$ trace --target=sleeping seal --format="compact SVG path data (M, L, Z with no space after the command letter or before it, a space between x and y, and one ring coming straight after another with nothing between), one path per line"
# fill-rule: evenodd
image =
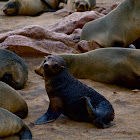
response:
M26 139L30 140L32 139L32 135L31 132L26 124L17 116L13 114L7 110L6 110L2 108L0 108L0 138L1 138L15 134L19 134L20 136L20 140L26 140L24 139L28 140Z
M140 19L140 15L139 17L140 9L140 0L124 0L120 5L105 16L95 20L87 23L83 26L81 35L80 39L83 40L92 40L99 44L100 46L105 47L126 47L128 46L140 37L140 25L139 27Z
M46 13L46 9L47 10L51 12L52 11L56 11L61 1L62 2L66 3L66 1L68 0L9 0L5 5L3 8L3 12L7 15L12 15L10 16L17 15L25 15L29 16L40 15L37 13L43 13L44 9Z
M66 67L65 62L61 57L54 55L50 55L45 58L43 65L45 81L45 85L47 93L49 97L50 101L49 107L46 113L41 117L38 120L34 121L34 124L41 124L53 121L57 119L62 113L71 119L77 121L81 121L90 122L100 128L105 128L109 127L114 124L110 122L114 119L114 110L112 106L108 100L93 89L87 86L76 79L69 73Z
M6 83L12 87L16 89L22 89L25 85L28 79L28 69L26 64L21 57L20 57L14 53L10 51L4 49L0 49L0 81L2 81Z
M23 119L24 118L27 116L28 112L28 108L27 104L21 95L14 89L8 85L3 82L0 81L0 107L5 109L13 113L19 117Z
M119 48L115 47L112 47L108 48L104 48L98 49L84 53L80 54L62 54L58 55L60 56L64 59L68 69L71 74L77 78L85 78L104 83L121 85L122 86L133 89L140 89L140 51L139 49ZM41 62L41 65L36 69L36 73L40 74L38 75L43 75L43 66Z

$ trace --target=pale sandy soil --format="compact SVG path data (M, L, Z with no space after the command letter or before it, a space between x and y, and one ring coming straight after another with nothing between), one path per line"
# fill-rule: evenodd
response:
M33 140L100 140L104 139L109 140L136 140L140 139L140 92L135 92L125 88L113 85L109 85L96 82L89 80L80 80L84 83L93 88L101 94L105 96L112 104L114 108L115 112L115 118L113 122L117 124L116 125L106 129L100 129L96 128L93 124L81 122L77 122L73 121L66 117L62 115L54 122L42 125L32 125L32 122L45 113L48 107L49 101L44 86L44 80L33 71L40 63L43 58L35 58L27 57L23 59L27 62L29 69L29 79L26 87L19 91L26 101L29 107L29 113L27 117L24 121L28 124L32 132ZM25 16L9 17L4 16L0 10L0 33L8 31L13 30L26 26L26 25L37 24L47 27L50 23L54 23L56 21L62 17L52 15L54 13L46 13L38 17L29 17ZM97 0L97 3L102 4L102 6L108 7L112 4L118 1L118 2L123 0ZM12 136L2 139L4 140L17 140L20 138L17 136ZM4 3L0 2L0 9Z

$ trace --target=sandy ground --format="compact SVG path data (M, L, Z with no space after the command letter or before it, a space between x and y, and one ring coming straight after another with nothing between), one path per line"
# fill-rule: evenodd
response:
M140 139L140 92L135 92L125 88L113 85L109 85L100 83L85 79L81 81L89 86L93 88L101 94L105 96L112 104L114 108L115 112L115 118L113 122L117 124L116 125L106 129L100 129L96 128L93 124L81 122L77 122L73 121L66 117L62 115L54 122L42 125L34 125L31 123L45 113L48 107L49 101L48 97L45 90L43 78L36 74L35 74L34 70L40 63L43 58L24 57L23 59L25 60L29 68L29 79L27 84L25 88L19 91L26 101L29 107L29 113L27 117L24 121L28 124L32 132L33 140L100 140L104 139L109 140L136 140ZM43 25L41 26L47 27L51 23L53 23L61 18L61 17L54 15L54 13L46 13L38 17L19 16L15 17L7 17L0 11L0 33L12 30L18 29L27 25L36 24ZM108 7L112 4L116 2L123 1L121 0L97 0L97 2L103 6ZM20 138L16 136L12 136L2 139L5 140L17 140ZM4 3L0 1L0 9Z

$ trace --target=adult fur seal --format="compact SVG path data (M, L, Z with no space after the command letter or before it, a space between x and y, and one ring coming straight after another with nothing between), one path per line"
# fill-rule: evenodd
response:
M19 134L20 136L20 140L24 140L26 139L30 140L32 139L32 135L31 132L26 124L17 116L13 114L7 110L6 110L2 108L0 108L0 138L1 138L15 134Z
M5 83L0 81L0 107L5 109L15 114L21 118L25 118L27 116L28 112L28 108L27 104L21 95L14 89Z
M108 14L107 15L103 17L87 23L83 26L81 36L81 40L92 40L98 43L100 46L105 47L126 47L132 43L140 37L140 25L139 27L140 19L140 15L139 17L140 9L140 0L124 0L120 5Z
M21 57L20 57L14 53L10 51L2 49L0 49L0 81L2 81L6 83L12 87L16 89L22 89L26 83L28 79L28 69L26 64Z
M67 6L69 8L72 10L75 10L75 8L77 12L82 12L91 10L95 5L96 4L96 0L69 0Z
M47 9L49 13L50 10L50 12L52 11L56 11L61 1L62 2L66 3L66 0L9 0L5 5L3 8L3 12L7 15L26 15L30 16L39 15L38 13L43 13L44 9L46 13Z
M53 55L50 55L45 58L43 65L45 80L45 85L47 93L49 97L50 101L49 107L47 111L44 115L34 122L34 124L41 124L45 123L50 122L57 119L61 114L63 114L72 119L76 121L81 121L90 122L94 124L100 128L106 128L114 124L110 122L114 119L114 110L112 106L108 100L97 92L91 88L82 83L73 77L68 71L66 67L65 62L61 57Z
M111 48L103 48L80 54L64 54L60 55L65 61L65 62L70 73L76 77L77 78L85 78L104 83L113 84L115 84L123 86L134 89L136 88L140 89L140 51L139 49L119 48L115 47L117 48L109 47ZM43 71L42 63L36 70L37 74L43 75L42 71Z

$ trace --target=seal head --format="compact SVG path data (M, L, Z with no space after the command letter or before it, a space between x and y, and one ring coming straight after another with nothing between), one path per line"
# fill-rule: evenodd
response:
M65 67L65 63L63 59L59 58L60 59L57 58L56 60L56 56L52 55L51 56L45 57L44 64L43 65L44 69L44 73L48 75L48 76L55 75L59 74Z
M16 0L12 0L14 1L9 1L3 8L3 13L4 11L5 15L13 16L18 14L19 8L19 2Z
M82 12L91 10L90 9L90 3L88 1L84 1L78 0L76 1L75 2L75 7L77 10L77 12Z

